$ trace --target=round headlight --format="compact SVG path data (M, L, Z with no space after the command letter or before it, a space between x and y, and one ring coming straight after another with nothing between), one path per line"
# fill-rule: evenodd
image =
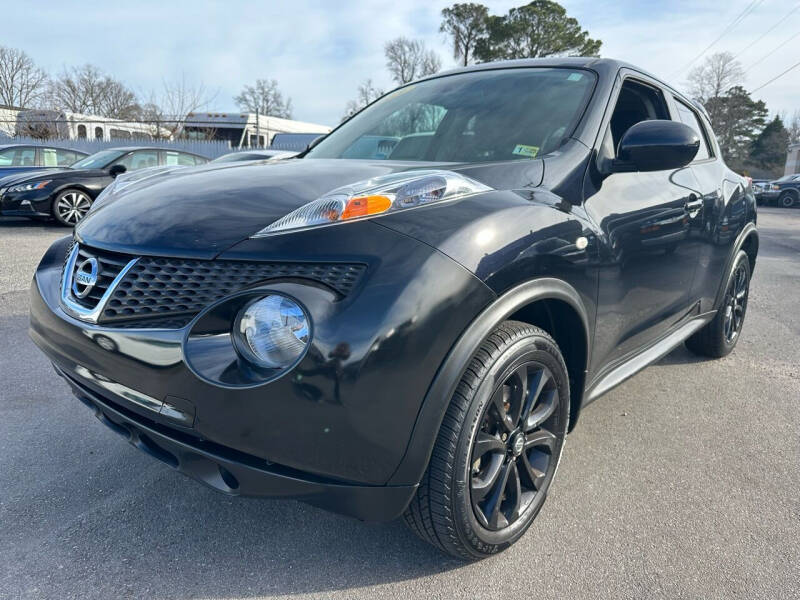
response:
M233 335L237 349L247 360L258 366L268 368L288 368L299 359L309 342L310 324L305 312L299 304L285 296L274 294L254 301L242 308L234 324Z

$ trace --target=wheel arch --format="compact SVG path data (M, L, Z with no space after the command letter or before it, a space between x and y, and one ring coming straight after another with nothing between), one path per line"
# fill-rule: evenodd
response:
M519 285L501 295L472 321L452 347L429 387L420 409L404 456L387 485L415 485L419 483L426 468L443 419L453 394L474 352L497 325L508 319L519 320L540 327L566 346L565 359L568 363L571 398L570 430L574 427L578 417L591 349L589 315L579 293L569 284L556 278L540 278Z
M751 274L754 272L759 245L759 233L753 221L747 223L737 237L725 264L724 275L721 279L713 307L715 310L719 308L723 299L729 274L733 267L733 263L740 250L744 250L749 259Z

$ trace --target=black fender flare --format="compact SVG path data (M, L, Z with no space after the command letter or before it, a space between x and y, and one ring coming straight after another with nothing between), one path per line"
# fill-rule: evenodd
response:
M387 485L415 485L419 483L427 467L444 416L458 384L473 354L494 328L518 310L534 301L548 299L564 301L576 310L582 321L587 342L585 371L590 361L591 340L587 310L579 294L570 284L556 278L540 278L523 283L509 290L500 296L474 319L454 344L438 370L427 392L420 409L404 456Z
M723 300L727 285L731 269L733 268L733 263L735 258L746 242L749 237L754 236L756 240L756 248L758 247L759 237L758 231L754 222L751 221L746 223L742 230L738 235L732 247L732 250L726 260L724 272L724 277L722 277L720 283L713 306L714 310L718 310ZM753 260L751 267L755 266L755 256Z

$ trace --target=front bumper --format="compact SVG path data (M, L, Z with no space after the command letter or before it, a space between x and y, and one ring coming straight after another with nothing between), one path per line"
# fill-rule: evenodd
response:
M94 411L95 416L110 429L124 438L132 445L180 472L222 493L233 495L295 498L332 511L368 521L389 521L401 515L418 486L364 486L340 483L322 478L317 478L211 443L136 414L95 393L56 366L55 371L65 379L78 399Z
M400 513L419 481L401 480L393 488L385 485L406 459L406 452L426 390L455 340L493 296L485 286L457 264L430 247L376 225L363 223L356 235L337 238L340 254L371 265L359 289L336 303L318 300L327 291L293 282L296 298L308 307L315 327L310 349L298 366L276 380L251 388L233 389L201 379L185 364L183 347L187 329L134 329L87 324L66 314L59 304L60 280L68 239L55 243L43 258L32 284L30 336L82 400L95 408L104 423L116 426L133 444L220 491L242 495L291 496L363 519L388 519ZM242 255L269 256L269 240L251 240L237 250ZM378 248L380 261L363 247ZM339 234L331 227L325 236ZM225 480L228 473L236 487Z
M51 216L49 212L43 208L43 202L45 206L48 200L46 196L43 200L41 197L32 198L28 193L6 194L0 196L0 215L7 216L42 217L46 217Z

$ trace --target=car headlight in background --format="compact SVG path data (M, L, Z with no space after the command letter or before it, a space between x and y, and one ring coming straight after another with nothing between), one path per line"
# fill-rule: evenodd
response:
M47 186L52 180L43 180L45 181L32 182L18 185L10 187L6 190L10 193L14 193L30 191L41 189Z
M336 189L288 214L256 233L251 237L261 237L276 233L322 225L327 225L399 211L439 202L455 200L469 195L492 190L487 186L456 172L441 170L405 172L378 177Z
M299 304L283 295L272 294L248 304L240 310L233 327L233 335L236 348L245 359L257 366L274 369L286 369L295 363L303 354L308 344L310 336L310 326L308 318Z

